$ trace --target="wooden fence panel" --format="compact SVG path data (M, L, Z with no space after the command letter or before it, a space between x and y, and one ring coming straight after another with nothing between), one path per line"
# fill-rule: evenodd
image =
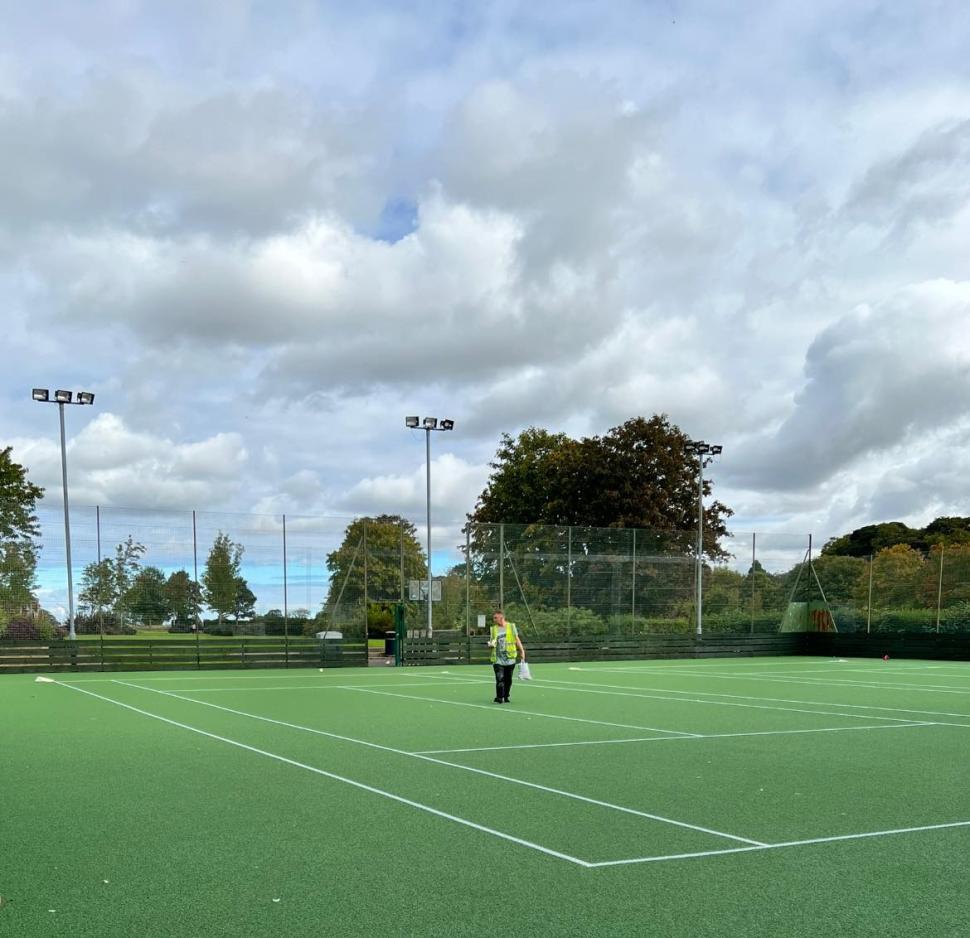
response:
M180 670L367 666L367 647L363 642L351 643L302 639L289 642L258 640L153 641L124 639L107 639L103 641L0 642L0 673Z

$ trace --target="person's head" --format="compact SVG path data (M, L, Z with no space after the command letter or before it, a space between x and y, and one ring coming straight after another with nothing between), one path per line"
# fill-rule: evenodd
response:
M504 626L505 622L504 614L500 611L493 613L493 622L498 626Z

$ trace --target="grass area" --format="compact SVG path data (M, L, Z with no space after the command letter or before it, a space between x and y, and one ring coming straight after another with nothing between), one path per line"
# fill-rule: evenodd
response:
M464 667L326 671L83 674L37 684L31 674L0 679L0 712L5 718L0 778L3 855L17 859L0 867L0 935L152 936L491 935L498 928L531 936L630 935L688 936L955 935L970 917L964 870L970 857L970 810L965 753L970 735L970 664L789 658L534 665L536 681L514 685L511 705L492 705L491 670Z

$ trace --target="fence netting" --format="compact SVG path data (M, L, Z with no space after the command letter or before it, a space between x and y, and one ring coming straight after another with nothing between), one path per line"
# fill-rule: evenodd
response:
M543 637L695 632L700 618L703 632L778 632L796 607L823 608L839 632L970 631L970 545L891 546L865 558L822 553L808 535L736 532L722 539L718 553L697 564L695 532L543 525L472 523L434 529L431 624L433 631L476 635L501 609L527 633ZM409 633L420 635L428 630L428 560L423 530L407 519L385 515L356 519L90 507L71 508L71 594L77 635L196 634L228 636L379 637L392 630L400 610ZM38 510L38 536L28 542L5 535L0 540L0 637L18 639L51 638L64 632L70 613L63 513L46 502Z

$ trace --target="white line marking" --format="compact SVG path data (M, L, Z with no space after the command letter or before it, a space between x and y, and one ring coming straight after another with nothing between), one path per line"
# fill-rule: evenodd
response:
M821 710L807 710L799 708L768 706L721 700L707 700L690 697L673 697L655 693L633 693L627 688L623 688L624 693L617 690L595 689L589 688L609 688L617 686L602 684L588 684L589 682L557 681L549 679L533 679L529 684L537 689L560 690L581 693L600 694L614 696L642 698L753 709L801 713L815 715L829 715L843 718L884 720L890 722L921 722L919 721L907 721L902 718L882 717L866 714L858 714ZM587 684L587 686L574 686L578 684ZM557 686L561 684L570 685L565 687Z
M327 678L346 679L348 672L379 679L374 683L391 683L404 677L399 670L388 670L369 669L365 667L345 668L326 668L321 676L319 668L311 667L298 669L263 669L270 672L256 675L242 673L237 669L221 669L198 674L193 671L178 672L162 677L142 677L143 672L99 672L127 675L137 675L137 679L146 682L193 681L234 681L285 680L289 678L296 680L319 675L321 682ZM72 681L72 684L91 683L112 683L115 678L82 678ZM417 676L412 671L408 676Z
M727 698L733 700L746 700L804 704L816 706L835 706L844 708L869 710L939 716L961 717L970 720L970 713L962 713L856 704L827 701L814 701L797 699L773 698L758 696L729 694L696 690L690 691L683 691L671 689L581 682L562 682L567 684L577 683L592 687L615 688L629 690L661 691L666 694L675 694L679 695L698 694L707 697ZM960 726L965 724L942 724L938 725ZM674 701L678 698L668 698Z
M426 702L438 703L486 710L498 714L516 714L597 725L665 733L680 736L694 736L699 734L670 730L648 726L618 723L522 710L516 707L502 707L468 703L463 701L456 701L406 694L399 694L394 692L360 688L355 688L358 692L409 699Z
M415 754L439 754L549 748L558 748L576 746L605 745L653 741L682 740L700 740L748 737L793 735L832 732L846 732L862 730L888 730L904 728L949 725L932 722L917 723L881 724L877 726L851 726L805 729L715 734L708 734L686 737L663 736L551 743L531 744L520 744L501 746L415 751Z
M249 693L255 691L323 690L346 690L369 689L374 685L337 685L331 684L303 685L289 684L291 685L242 687L173 688L177 691L181 690L190 693L235 692ZM468 682L423 682L394 684L393 687L422 687L465 686ZM111 683L118 683L117 678Z
M794 847L912 833L965 827L970 826L970 821L955 822L833 836L791 841L764 845L679 854L652 856L617 860L592 862L587 865L591 868L598 868L705 857Z
M359 739L267 717L183 696L173 692L117 681L118 684L188 702L256 720L379 750L461 770L527 787L605 808L749 844L761 844L761 842L704 827L588 797L497 773L383 745Z
M418 809L431 814L566 861L585 867L590 866L586 861L445 812L435 808L343 776L225 737L162 716L76 686L55 681L60 685L168 724L266 757L305 770ZM148 691L152 688L141 688Z
M959 695L970 695L970 689L956 688L951 685L940 685L893 683L882 681L866 681L848 680L836 681L812 678L778 677L766 674L740 673L715 673L703 671L684 671L677 672L679 676L702 678L712 677L725 680L735 680L781 683L840 688L855 688L916 691L920 692ZM635 669L581 668L583 672L600 671L620 671L629 672ZM645 669L639 673L647 673Z

